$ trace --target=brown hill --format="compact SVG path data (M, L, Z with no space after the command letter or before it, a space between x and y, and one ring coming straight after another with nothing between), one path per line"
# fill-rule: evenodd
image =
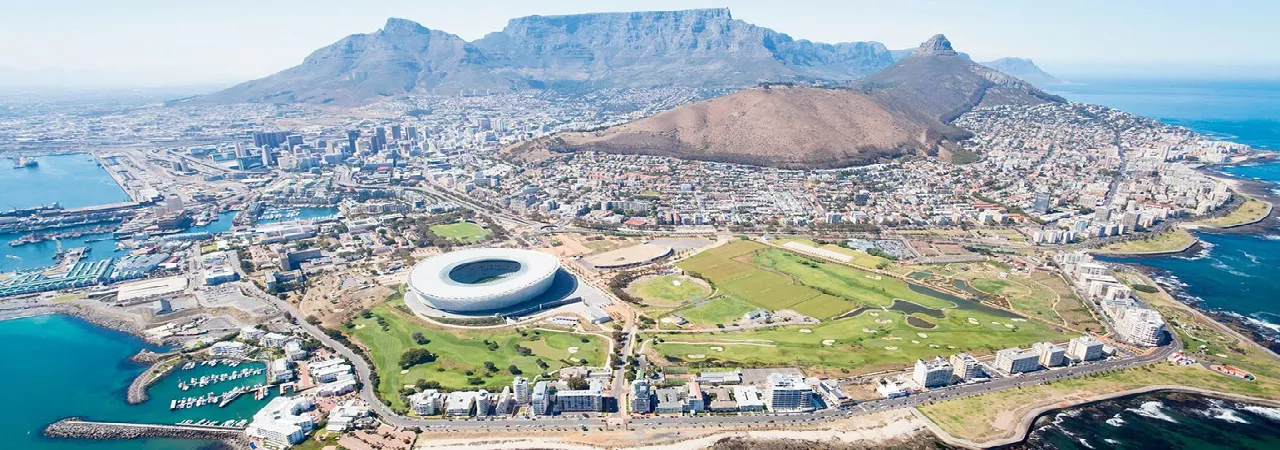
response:
M869 96L847 89L773 87L747 89L733 94L687 105L629 123L594 132L564 133L516 146L508 151L518 156L532 156L543 152L592 151L619 154L639 154L788 168L833 168L887 161L906 155L933 154L942 137L938 131L905 116L882 108Z
M921 45L910 57L853 84L851 88L768 87L743 90L730 95L690 104L636 121L593 132L565 133L517 145L507 150L514 156L528 158L563 152L586 151L619 154L640 154L798 169L833 168L886 162L908 155L934 155L962 163L973 155L953 154L956 141L968 138L969 133L948 123L977 106L1009 104L1033 104L1064 101L1021 80L977 64L957 54L943 35L938 35Z

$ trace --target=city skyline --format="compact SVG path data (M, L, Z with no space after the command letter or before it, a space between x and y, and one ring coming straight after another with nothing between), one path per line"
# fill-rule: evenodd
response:
M86 85L117 86L226 85L266 76L296 64L313 51L351 34L374 32L390 17L401 17L472 40L502 29L508 20L520 16L728 7L737 19L804 39L821 42L878 41L893 49L913 47L934 33L945 33L964 51L981 61L1010 56L1030 58L1046 70L1069 79L1094 76L1185 78L1267 78L1280 64L1280 56L1266 50L1272 39L1259 38L1259 33L1272 33L1263 21L1276 13L1277 5L1250 1L1209 7L1191 2L1054 5L985 2L979 6L917 1L904 5L812 1L784 5L752 1L691 2L577 1L537 4L501 0L464 4L393 1L361 6L331 2L277 2L265 5L234 2L211 5L175 5L148 1L132 2L129 8L74 1L58 1L17 7L0 20L0 37L12 44L0 49L0 85ZM1106 35L1086 31L1106 29Z

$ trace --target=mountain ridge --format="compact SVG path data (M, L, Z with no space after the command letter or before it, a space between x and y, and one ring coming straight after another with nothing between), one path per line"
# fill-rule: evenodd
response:
M455 94L467 90L508 90L530 88L581 88L678 86L742 88L764 82L850 81L893 64L893 57L883 44L872 41L829 44L793 38L789 35L733 18L728 8L520 17L511 19L503 29L470 42L447 32L430 29L408 19L392 18L376 32L350 35L305 57L302 63L262 79L248 81L205 97L206 102L301 102L357 105L386 97L415 93Z
M965 159L957 142L970 137L970 133L949 123L961 114L979 106L1034 104L1065 101L1016 78L976 64L954 50L944 35L937 35L922 43L911 56L845 87L774 87L766 85L679 107L621 125L589 132L563 133L517 144L503 150L509 157L532 161L580 151L622 154L639 154L797 169L825 169L885 162L911 156L937 156L954 161Z

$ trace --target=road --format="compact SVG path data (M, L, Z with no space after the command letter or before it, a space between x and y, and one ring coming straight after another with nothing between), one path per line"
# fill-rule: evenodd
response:
M650 429L698 426L728 426L798 424L820 422L914 406L932 402L984 394L1007 389L1038 385L1057 380L1084 376L1111 370L1124 369L1160 361L1182 346L1177 340L1146 355L1097 362L1052 370L1047 370L976 384L954 386L896 399L886 399L863 402L851 407L827 409L805 414L767 414L732 416L699 416L627 418L625 396L618 395L619 412L612 416L622 420L627 429ZM372 370L365 360L343 344L331 338L318 327L306 322L294 305L263 292L251 283L244 283L252 295L265 301L292 316L303 330L351 362L363 386L359 395L381 419L391 425L404 428L418 427L431 430L469 430L501 428L539 430L564 430L585 427L611 427L606 417L577 414L534 418L512 417L487 417L455 420L414 418L397 414L377 398L370 382ZM636 341L634 321L629 321L627 328L628 336L623 355L630 355ZM614 370L614 393L626 392L621 370Z

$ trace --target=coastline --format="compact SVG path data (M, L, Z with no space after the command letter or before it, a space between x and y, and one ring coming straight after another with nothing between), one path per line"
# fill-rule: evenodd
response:
M152 344L158 345L161 344L147 337L139 327L129 320L113 316L91 307L67 302L62 303L38 303L27 306L15 308L0 309L0 321L33 317L46 315L63 314L76 317L99 327L121 332L140 338Z
M1025 443L1031 432L1035 429L1035 425L1041 418L1063 411L1108 401L1155 393L1180 393L1227 400L1239 401L1257 405L1272 407L1280 407L1280 401L1266 399L1178 385L1155 385L1095 396L1083 401L1068 401L1064 404L1056 404L1033 409L1022 416L1015 428L1013 436L982 442L977 442L954 437L930 420L916 408L911 409L917 417L925 421L931 432L947 445L963 448L985 449L1005 447Z

